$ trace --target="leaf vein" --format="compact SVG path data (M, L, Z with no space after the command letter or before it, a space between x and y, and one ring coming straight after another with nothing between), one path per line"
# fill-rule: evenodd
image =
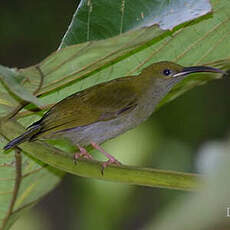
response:
M211 29L198 39L196 40L187 47L187 49L175 58L174 61L177 62L183 57L191 50L202 41L206 39L210 34L215 32L218 28L228 21L229 21L229 18L227 18L227 19L221 22L215 26Z

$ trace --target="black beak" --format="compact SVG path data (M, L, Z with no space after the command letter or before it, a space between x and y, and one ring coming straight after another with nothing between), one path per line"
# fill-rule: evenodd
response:
M193 66L191 67L184 67L181 72L179 72L175 74L174 73L174 77L184 76L189 74L201 72L207 72L218 73L225 74L225 72L219 69L211 67L205 66Z

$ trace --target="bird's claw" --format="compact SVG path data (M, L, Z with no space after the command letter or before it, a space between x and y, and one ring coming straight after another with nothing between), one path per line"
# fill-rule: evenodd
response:
M115 165L120 166L121 164L119 161L114 158L112 159L110 159L106 161L101 164L101 171L102 177L104 174L104 169L111 165Z
M80 151L80 152L74 154L74 163L76 164L78 159L81 158L87 159L90 160L94 160L93 156L89 154L86 150L86 149L83 148L79 146L78 147Z

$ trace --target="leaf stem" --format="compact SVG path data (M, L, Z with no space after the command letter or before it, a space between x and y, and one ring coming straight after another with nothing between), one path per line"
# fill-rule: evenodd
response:
M73 159L70 154L62 151L56 148L41 141L35 141L33 142L27 142L20 145L20 148L31 156L54 167L69 173L74 174L80 176L87 177L109 181L138 185L153 187L157 187L174 189L185 190L196 190L201 184L201 178L194 174L170 171L155 169L132 167L134 166L127 166L123 165L119 166L110 166L104 170L104 174L101 176L101 162L83 159L78 161L77 165L73 163ZM7 138L11 139L25 131L23 128L18 122L12 121L0 123L0 133Z

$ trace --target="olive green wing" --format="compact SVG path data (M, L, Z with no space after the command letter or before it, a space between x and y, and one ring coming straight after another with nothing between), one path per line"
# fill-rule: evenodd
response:
M95 122L104 121L116 118L117 116L121 116L129 112L136 107L138 98L136 90L132 83L132 77L124 77L126 78L121 78L97 85L88 89L82 91L72 95L64 99L58 103L48 111L40 121L42 128L39 135L49 132L50 133L56 132L81 126L85 126Z

